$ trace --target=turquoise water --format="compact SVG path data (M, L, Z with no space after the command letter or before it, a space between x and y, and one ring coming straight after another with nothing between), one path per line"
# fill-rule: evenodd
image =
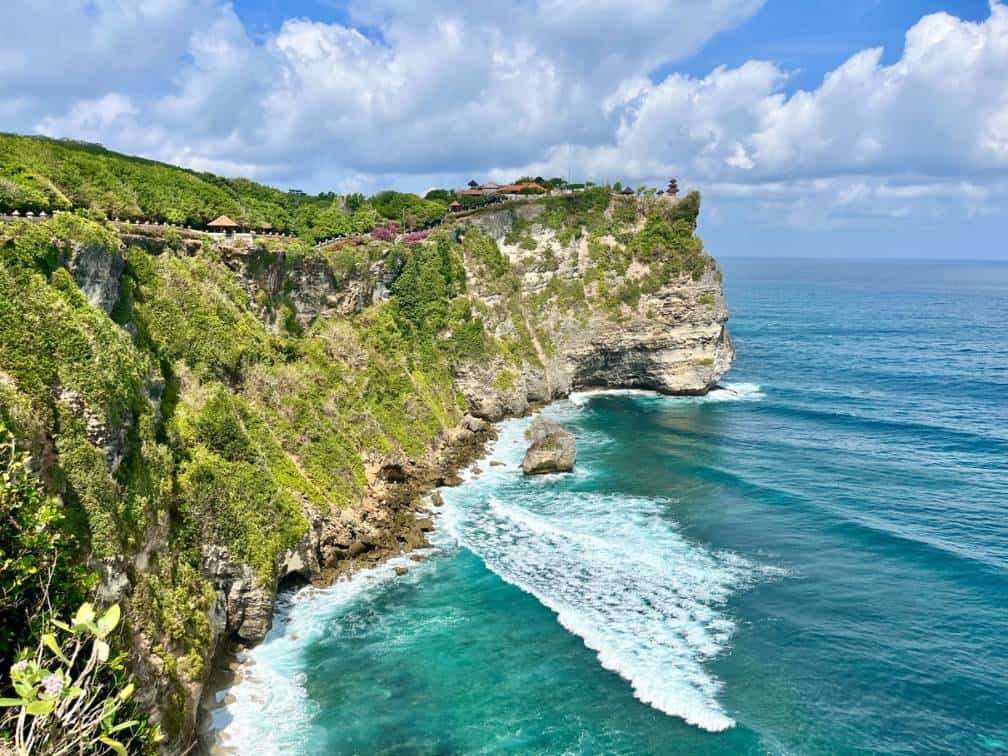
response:
M399 579L388 565L326 590L287 596L269 640L251 652L247 678L232 691L238 700L218 716L226 741L243 753L627 753L693 754L1004 753L1008 746L1008 264L727 260L723 264L738 358L724 390L698 400L632 394L579 395L548 409L577 435L579 456L576 474L525 481L514 467L523 452L522 421L507 422L491 458L504 463L447 492L430 558Z

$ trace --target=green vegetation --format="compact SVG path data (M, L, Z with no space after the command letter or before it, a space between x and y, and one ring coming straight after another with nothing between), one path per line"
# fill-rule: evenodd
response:
M600 187L575 194L544 198L539 202L545 210L535 221L557 231L557 239L562 245L566 245L586 232L598 235L606 233L610 230L611 219L607 215L611 194L607 188Z
M544 198L535 204L544 209L531 220L513 212L511 228L503 241L527 249L538 249L531 235L533 226L540 225L555 232L557 244L566 246L586 237L591 267L582 279L551 278L546 287L530 298L529 305L533 312L542 312L549 304L568 312L583 312L589 303L600 304L615 321L626 317L626 308L637 309L642 296L654 294L672 278L686 275L698 281L708 269L719 275L714 260L704 251L703 242L695 233L700 204L700 193L692 192L679 200L658 199L654 190L645 190L636 195L617 195L608 187L598 187L571 195ZM533 264L542 270L555 270L557 266L554 250L547 245ZM716 303L709 294L700 303L712 305ZM499 277L505 272L499 269L493 273ZM636 266L631 278L631 266Z
M450 198L439 195L424 199L412 194L385 191L367 201L359 193L341 197L329 192L316 195L281 190L244 179L230 179L112 152L96 144L0 133L0 212L48 212L84 208L102 212L110 218L137 219L200 227L224 213L246 227L291 231L308 241L371 231L382 219L405 220L411 226L425 226L444 215Z
M80 545L68 526L66 514L57 499L45 492L40 480L29 473L27 467L28 455L15 449L13 438L5 426L0 422L0 541L0 669L9 668L16 652L39 636L49 607L59 614L80 603L95 580L75 557L80 555Z
M9 674L15 697L0 699L0 706L8 710L0 720L0 726L13 733L13 744L18 754L49 753L114 753L124 756L130 751L146 750L162 740L161 729L138 718L125 718L120 715L130 713L135 686L125 678L125 655L112 656L108 639L120 624L121 610L116 603L99 616L91 604L85 603L79 607L70 625L51 619L49 631L42 635L33 655L26 655L10 666Z
M142 633L165 669L166 700L184 706L186 686L203 675L211 632L208 615L214 595L201 569L205 546L225 546L232 559L252 566L259 581L271 586L280 558L306 532L305 503L326 511L357 502L365 490L364 456L375 451L420 455L442 430L456 423L462 411L449 372L452 359L478 357L496 349L465 291L462 248L442 232L411 248L372 244L321 253L304 248L260 249L248 258L245 285L209 249L193 256L120 249L109 225L67 214L39 223L14 224L0 250L0 421L42 467L40 479L25 473L23 453L11 458L1 501L0 560L4 565L4 634L0 641L4 661L36 636L45 619L39 600L39 580L53 573L49 596L57 612L82 599L95 583L80 567L86 554L105 559L134 553L153 537L166 538L154 563L142 573L125 567L134 589L125 606L133 629ZM335 284L361 274L381 255L398 274L391 298L350 318L329 316L304 327L294 318L287 290L295 273ZM111 316L90 305L65 266L79 245L89 245L89 255L125 255L120 296ZM186 718L178 707L164 722L171 737ZM494 246L483 250L491 264L507 265ZM278 274L283 284L278 291L269 284ZM0 441L10 451L10 435Z
M515 372L507 368L504 368L498 372L493 383L494 387L501 390L511 390L515 387L517 379Z
M372 205L381 217L396 220L404 221L406 227L410 228L428 225L444 216L449 200L442 197L421 199L417 195L386 190L379 193L372 197L370 201Z

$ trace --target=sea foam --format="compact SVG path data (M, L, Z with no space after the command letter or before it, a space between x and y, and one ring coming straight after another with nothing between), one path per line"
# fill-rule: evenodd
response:
M318 707L305 690L305 652L333 631L332 618L354 601L367 600L395 577L394 566L409 564L409 580L423 580L425 571L460 546L474 552L497 576L527 592L556 614L558 622L595 652L600 664L628 681L635 696L644 703L710 732L725 730L735 724L716 699L721 685L704 664L726 650L736 626L724 606L733 591L769 573L734 553L713 552L684 538L672 517L676 502L660 497L637 497L569 490L570 476L522 477L519 467L526 445L526 418L504 421L489 456L503 465L483 465L480 476L465 470L461 487L442 489L446 505L435 512L438 527L432 534L432 562L417 565L403 557L361 572L326 589L307 588L280 598L273 627L264 643L244 654L242 681L217 696L232 695L233 702L215 712L213 725L222 744L241 753L296 753L325 737L313 730ZM646 392L622 392L641 396L643 401L730 401L762 398L759 385L738 383L696 398L667 397ZM561 421L571 421L594 395L588 392L551 406L547 412ZM581 464L579 472L590 477L591 471Z
M313 721L319 712L319 704L310 698L306 689L305 652L332 633L332 617L348 605L367 598L392 580L423 580L428 564L413 562L404 556L390 560L378 566L357 572L349 579L343 579L326 588L306 587L296 592L279 595L272 628L262 643L239 657L241 663L240 678L236 684L215 694L219 703L229 695L234 699L212 713L211 730L215 732L221 745L242 754L275 753L306 753L313 743L324 742L324 732L315 732ZM410 572L406 578L398 577L395 572L396 566L407 566Z
M761 401L765 396L760 385L753 383L726 383L713 389L706 394L698 396L679 396L667 395L652 391L637 389L602 389L581 391L571 393L569 397L570 403L577 407L585 407L594 397L605 396L628 396L645 398L664 402L687 403L709 403L739 401Z
M760 570L738 555L712 552L682 537L671 516L675 502L661 498L635 497L565 489L561 482L523 479L516 468L525 444L522 434L526 420L504 422L493 455L505 465L491 468L487 475L445 492L446 507L441 516L442 534L478 555L492 572L530 594L556 613L558 621L596 653L601 665L628 680L638 700L705 730L721 731L735 724L716 700L721 686L704 664L727 648L735 625L723 606L733 590L753 580ZM555 410L560 417L568 410L561 404Z

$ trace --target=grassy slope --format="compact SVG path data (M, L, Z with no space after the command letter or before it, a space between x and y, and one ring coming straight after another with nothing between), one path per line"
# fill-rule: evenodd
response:
M200 226L224 213L246 226L291 230L308 240L355 232L369 231L384 218L400 221L405 217L420 225L444 215L447 202L422 200L416 195L386 192L376 196L350 213L344 198L328 193L313 196L287 192L245 179L230 179L109 151L98 145L39 137L0 134L0 211L35 212L87 208L125 219L142 219L186 225Z

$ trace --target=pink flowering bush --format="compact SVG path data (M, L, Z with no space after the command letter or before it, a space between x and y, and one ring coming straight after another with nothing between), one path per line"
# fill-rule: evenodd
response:
M417 244L428 237L431 231L429 228L424 230L418 231L407 234L404 238L404 243L411 246Z
M396 235L394 228L391 228L387 226L378 226L371 231L371 239L378 241L384 241L389 242L394 240Z

